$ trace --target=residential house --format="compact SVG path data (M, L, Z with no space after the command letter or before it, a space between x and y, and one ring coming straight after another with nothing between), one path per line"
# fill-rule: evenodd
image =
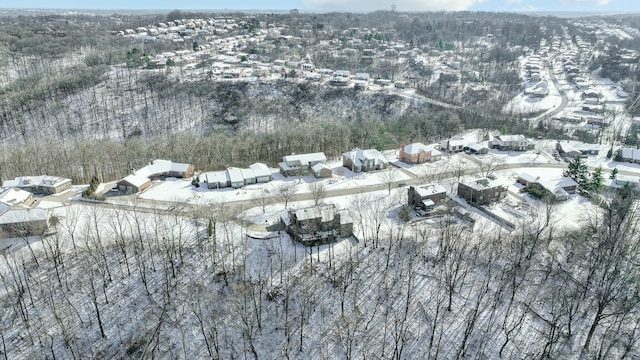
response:
M279 163L280 173L285 176L302 176L310 174L312 166L318 163L326 163L327 159L323 152L317 152L319 153L300 154L296 154L285 156L283 158L283 162Z
M446 190L441 184L434 183L429 184L417 187L411 186L408 189L408 202L409 206L426 211L432 211L437 205L444 204L448 199Z
M249 165L249 169L251 169L252 170L254 174L256 179L256 183L266 183L272 180L273 176L271 171L266 164L260 163L256 163Z
M242 173L242 170L238 168L234 168L230 167L226 170L228 178L228 183L230 187L237 188L243 187L245 184L245 180Z
M489 143L490 147L497 149L501 151L522 151L531 150L535 147L534 143L528 139L523 135L520 134L516 135L500 135L494 136L492 140Z
M567 200L569 194L574 194L578 186L578 183L569 177L561 177L544 180L541 180L539 176L535 176L527 173L521 173L518 177L517 182L525 186L539 186L547 192L552 195L554 200L559 201Z
M352 150L342 154L343 166L355 172L380 170L386 168L388 164L388 162L382 153L375 149L362 150L356 147Z
M575 141L563 140L565 141L558 141L556 144L556 149L560 155L569 158L582 157L586 157L590 155L598 155L600 150L600 146L596 144L592 144Z
M118 181L116 185L119 191L123 194L134 194L142 191L151 186L151 182L148 177L134 174L131 174Z
M399 160L408 164L419 164L429 162L437 161L441 159L442 153L435 149L434 145L425 145L421 143L417 142L406 145L403 144L400 150L399 155Z
M151 185L151 180L158 179L163 179L171 177L180 178L188 178L194 175L194 165L183 163L174 163L168 160L156 159L140 169L120 180L117 184L118 190L124 194L133 194L142 191Z
M0 203L12 206L22 205L27 206L31 206L34 201L32 193L27 191L16 188L10 188L0 192Z
M620 149L621 153L622 161L627 162L636 163L640 163L640 149L630 148L622 148Z
M227 174L226 170L222 171L218 171L206 172L203 175L204 181L207 185L208 189L216 189L225 188L230 186L230 181Z
M353 235L353 223L347 211L338 211L333 203L328 205L321 205L309 208L290 210L282 219L287 232L291 235L293 239L305 245L310 246L328 243L335 241L340 238L348 237Z
M51 213L49 209L31 208L22 207L24 208L5 208L3 212L0 215L0 229L5 237L30 236L42 236L50 226Z
M208 189L217 189L230 187L237 188L252 184L266 183L272 180L272 174L270 169L265 164L259 163L255 163L246 168L236 168L230 167L225 170L219 171L205 172L202 176L207 184Z
M53 176L42 175L40 176L30 176L16 177L16 179L4 181L2 186L5 188L10 188L14 187L36 194L43 194L48 195L60 193L71 188L72 184L71 179Z
M502 182L490 179L485 177L485 178L476 179L469 181L458 182L458 196L472 203L483 205L497 201L505 197L507 192L507 187Z
M464 147L467 143L467 141L463 139L464 138L457 136L455 136L450 139L446 140L445 141L441 143L441 150L443 150L451 153L456 152L460 152L464 150Z
M593 103L598 103L599 101L603 96L601 93L594 90L585 90L581 95L581 99L587 101L589 101Z
M463 147L464 151L466 151L473 154L486 154L489 152L489 148L485 145L480 143L468 143Z
M175 163L169 160L156 159L144 167L136 171L137 175L146 177L150 179L162 179L170 177L183 178L188 178L194 175L194 165L183 163Z
M553 195L556 200L566 200L568 195L575 193L578 186L578 183L574 180L568 177L560 177L553 179L541 181L540 180L539 185L541 186Z

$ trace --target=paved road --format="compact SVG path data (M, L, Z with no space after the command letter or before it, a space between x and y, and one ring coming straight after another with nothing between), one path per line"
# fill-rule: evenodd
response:
M550 78L553 84L561 95L561 101L560 105L543 113L540 115L530 119L531 122L535 124L539 120L545 118L550 118L554 116L560 112L564 110L568 103L568 98L564 90L562 90L560 85L557 80L552 64L556 57L550 59L548 66L548 70Z

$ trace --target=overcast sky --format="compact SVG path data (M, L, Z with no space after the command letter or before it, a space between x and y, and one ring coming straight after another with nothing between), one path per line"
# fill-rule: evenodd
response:
M217 10L286 10L296 8L302 11L341 11L364 12L376 10L389 10L394 2L398 11L437 11L441 10L454 11L464 10L477 11L501 11L513 12L532 11L553 12L562 11L579 12L583 11L596 12L640 12L640 0L634 0L364 0L236 0L230 1L224 0L103 0L0 0L0 8L89 9L144 9Z

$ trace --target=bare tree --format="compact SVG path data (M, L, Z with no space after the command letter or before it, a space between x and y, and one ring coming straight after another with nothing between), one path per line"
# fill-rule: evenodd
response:
M288 208L288 204L291 199L295 193L295 189L296 183L294 182L285 182L280 185L277 189L277 193L280 198L284 201L285 208Z
M392 187L395 183L399 177L397 173L395 168L391 167L382 172L382 177L384 181L387 185L388 190L388 194L392 193L391 192Z
M314 182L309 185L309 186L313 200L314 200L315 205L317 205L325 198L327 194L324 183L320 182Z

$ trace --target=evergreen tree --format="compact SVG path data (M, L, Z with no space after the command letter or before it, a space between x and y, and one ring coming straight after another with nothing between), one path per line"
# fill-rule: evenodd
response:
M588 169L586 165L582 161L580 157L577 157L569 162L567 170L565 170L564 175L576 181L581 188L588 188Z
M615 161L621 162L622 160L622 152L619 148L619 151L618 149L615 155L614 160Z
M593 191L591 192L599 193L601 190L603 186L603 181L602 168L598 167L594 171L591 175L590 179L588 180L587 187L588 191Z
M618 172L618 169L616 168L614 168L611 173L610 175L610 179L615 180L617 176Z

